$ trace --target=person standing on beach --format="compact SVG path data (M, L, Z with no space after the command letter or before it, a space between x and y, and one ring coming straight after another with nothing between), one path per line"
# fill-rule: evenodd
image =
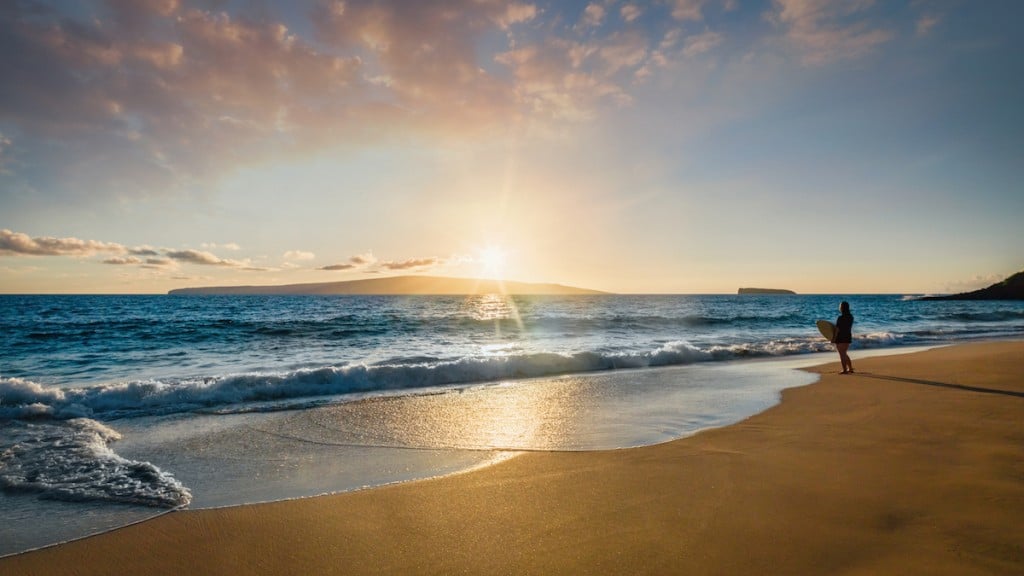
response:
M852 342L852 326L854 322L854 318L850 311L850 307L848 302L842 301L840 305L840 310L841 314L836 321L836 330L832 341L836 346L842 365L842 374L847 374L854 373L852 362L847 352L849 347Z

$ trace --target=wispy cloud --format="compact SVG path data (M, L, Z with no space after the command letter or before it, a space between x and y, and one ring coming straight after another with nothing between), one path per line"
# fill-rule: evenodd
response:
M723 38L721 34L710 30L702 33L688 37L685 41L683 52L684 56L691 57L707 52L711 50L722 42Z
M688 20L699 21L703 19L703 6L707 3L706 0L673 0L671 4L671 14L674 19L679 20Z
M769 14L769 18L783 29L788 39L802 51L804 64L821 65L835 60L859 58L888 42L894 37L894 32L878 22L873 16L874 0L774 0L774 11Z
M922 16L917 20L915 28L916 35L920 37L926 36L942 21L940 17L932 14L927 14Z
M0 131L0 174L6 174L6 170L5 165L10 162L9 155L9 151L12 147L13 143L11 139L7 137Z
M220 249L232 251L237 251L241 250L241 246L239 244L232 242L222 244L212 243L203 243L199 246L205 250L213 250Z
M0 153L0 199L18 184L40 190L87 190L124 197L149 194L216 178L264 159L299 155L339 144L407 134L470 134L515 122L576 122L590 119L601 109L630 103L631 82L647 48L641 38L624 36L613 25L583 30L553 26L568 8L506 0L450 0L442 3L389 0L317 0L308 16L315 38L286 27L270 8L259 18L234 16L230 11L206 11L192 7L205 4L166 0L147 2L107 2L82 10L90 16L80 18L45 4L14 3L0 10L0 78L14 89L0 91L0 111L5 122ZM607 23L612 4L595 2L585 10L588 24ZM670 8L676 17L694 18L704 2L678 0ZM670 7L629 4L619 10L624 21L636 20L644 10L669 11ZM208 244L203 249L233 250L230 244Z
M624 21L628 23L638 19L643 13L643 9L639 6L631 3L623 5L620 9L620 16Z
M380 267L389 270L405 270L431 268L441 265L446 261L442 258L434 257L427 257L425 258L415 258L399 261L387 261L380 263Z
M377 262L377 258L370 252L359 254L350 257L347 262L324 266L317 268L318 270L329 271L340 271L351 270L359 268L365 268L373 265Z
M60 3L6 2L0 12L0 119L0 202L30 188L43 197L64 194L94 203L101 196L131 198L212 183L244 166L396 137L441 135L457 138L520 125L544 134L636 103L639 80L667 72L674 60L702 56L732 40L715 16L738 7L736 0L667 0L656 2L535 3L521 0L447 0L443 2L410 2L402 0L311 0L309 11L276 9L272 3L241 16L236 3L218 1L93 1L62 12ZM776 27L770 34L788 39L808 65L860 57L885 44L893 35L886 10L870 0L773 0L767 14ZM938 20L927 15L916 22L919 35L932 30ZM206 251L237 251L237 244L201 244ZM284 22L298 14L301 21L289 28Z
M315 259L315 254L311 252L299 250L288 250L283 255L284 260L295 260L304 261L311 260Z
M969 278L946 283L945 288L945 292L953 293L968 292L985 288L1006 279L1011 274L993 274L985 275L979 274Z

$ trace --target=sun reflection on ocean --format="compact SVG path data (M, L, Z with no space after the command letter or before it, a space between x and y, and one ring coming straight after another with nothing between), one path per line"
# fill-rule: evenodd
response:
M464 304L466 314L473 319L479 321L493 321L495 326L495 332L497 336L501 336L502 326L503 321L512 320L521 332L524 327L519 311L513 296L506 294L489 293L485 294L468 296Z

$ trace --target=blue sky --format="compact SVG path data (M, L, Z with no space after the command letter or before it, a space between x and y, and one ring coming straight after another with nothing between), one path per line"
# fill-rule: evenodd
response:
M183 286L331 281L414 273L558 282L620 292L733 293L738 286L769 286L821 293L960 291L986 285L1024 268L1024 138L1024 40L1015 32L1024 4L1010 1L667 0L659 2L327 1L110 0L90 2L8 2L0 11L0 292L160 292Z

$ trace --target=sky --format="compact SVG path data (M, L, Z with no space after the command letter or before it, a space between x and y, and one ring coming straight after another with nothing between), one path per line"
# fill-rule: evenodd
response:
M1013 0L619 0L542 2L493 0L103 0L67 2L15 0L0 3L0 293L160 293L179 287L343 281L411 273L558 283L622 293L734 293L740 287L788 288L803 293L941 293L978 289L1024 268L1024 44L1024 3Z

